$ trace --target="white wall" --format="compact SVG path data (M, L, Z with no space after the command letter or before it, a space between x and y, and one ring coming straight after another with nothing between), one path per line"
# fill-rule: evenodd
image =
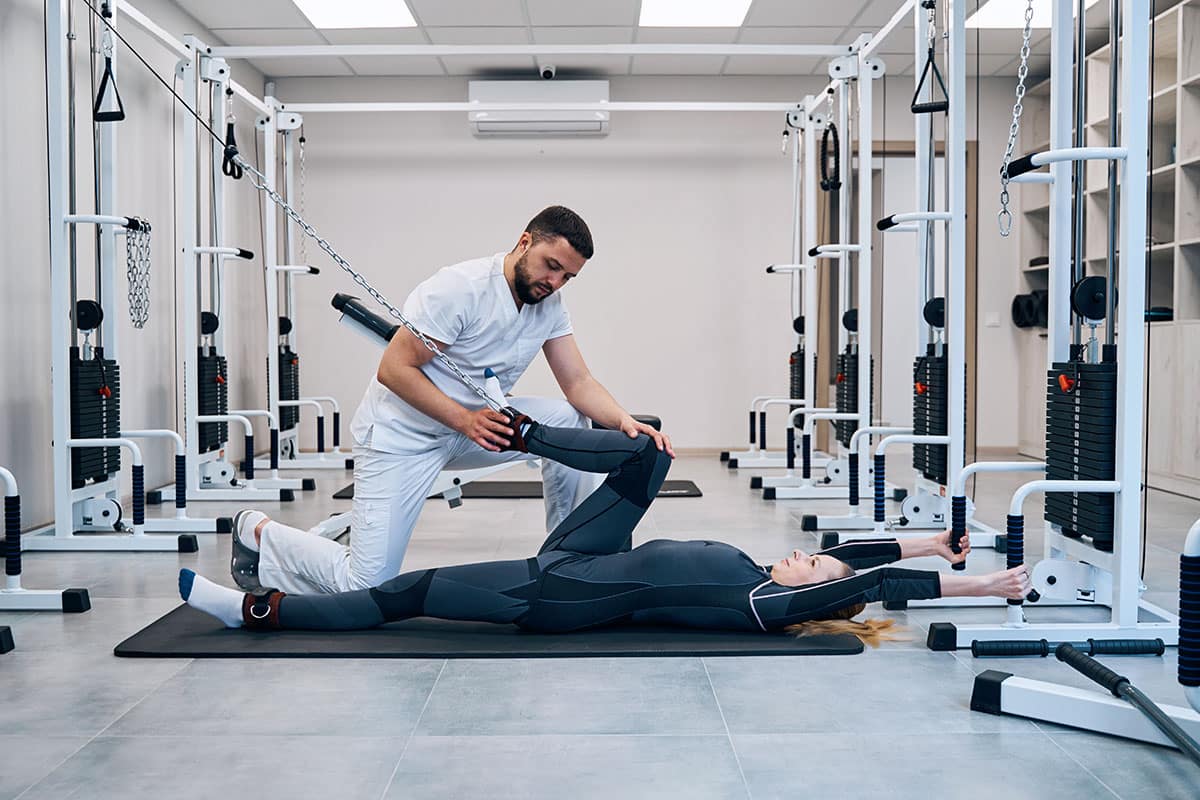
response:
M13 471L21 485L25 526L46 522L51 516L50 315L67 313L65 304L52 305L49 292L43 10L43 0L14 0L0 4L0 122L0 270L4 280L0 303L0 420L0 463ZM172 117L181 118L171 96L128 52L117 57L117 79L127 116L118 129L118 213L145 217L153 225L150 321L142 331L134 330L127 319L123 249L119 244L118 297L104 300L106 314L118 316L121 345L122 417L126 427L175 427L176 346L172 194ZM92 210L90 95L87 67L87 8L78 3L78 109L79 211ZM261 318L262 280L257 269L237 276L230 317ZM259 241L256 199L249 190L231 192L231 216L240 239ZM205 32L167 0L140 0L139 7L170 32ZM176 59L131 25L124 24L121 31L169 81ZM147 484L160 485L174 478L169 445L146 442ZM261 368L241 372L231 386L232 398L240 404L262 395L266 388ZM91 230L80 232L80 296L91 297L92 277ZM240 141L251 143L251 116L243 111ZM238 73L245 84L261 86L261 76L243 67ZM255 337L254 365L262 363L264 328ZM243 339L235 334L233 350L244 351Z
M746 408L751 395L784 391L791 344L787 280L766 278L763 265L788 259L790 244L790 162L778 151L782 120L775 114L614 114L611 135L601 139L496 140L473 138L462 113L406 115L308 115L305 121L308 183L305 202L311 222L397 305L421 279L445 264L510 248L528 218L546 204L561 203L577 209L593 228L597 255L567 291L580 345L594 372L630 410L659 414L680 447L726 448L744 442ZM350 413L375 367L378 354L338 327L328 304L333 293L354 288L327 258L309 256L324 269L320 279L301 281L303 387L307 393L334 393ZM825 85L821 81L772 78L624 78L611 81L614 99L684 99L795 100ZM280 79L276 93L285 102L390 99L464 99L465 81L450 79ZM912 141L911 77L892 77L878 96L877 125L887 125L880 138ZM524 393L558 393L552 377L539 359L518 388ZM1016 418L987 426L987 442L1016 443ZM989 250L981 245L981 274L998 272ZM904 312L885 315L885 324L912 328ZM968 136L977 129L971 104ZM985 160L997 143L983 143ZM994 104L982 103L983 113L995 113ZM983 130L998 127L989 117Z

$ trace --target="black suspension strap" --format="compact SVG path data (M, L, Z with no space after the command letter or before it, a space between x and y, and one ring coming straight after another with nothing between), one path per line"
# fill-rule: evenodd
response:
M224 154L222 166L222 174L235 180L240 180L243 176L243 169L234 158L238 152L237 147L235 127L236 127L236 118L232 112L232 100L233 92L231 88L226 88L225 93L228 110L225 117L226 125L226 131L224 145Z
M126 116L121 98L113 72L113 49L111 38L106 32L102 46L102 50L104 58L104 68L99 87L94 100L93 111L93 121L98 122L119 122L124 120ZM108 2L104 2L100 13L102 19L111 18L112 14ZM112 98L108 99L108 93L111 89Z
M840 141L837 126L830 120L822 133L820 148L821 180L820 186L823 191L830 192L838 191L841 187ZM830 153L830 144L832 140L832 153Z
M948 112L949 107L948 92L941 73L936 62L936 0L923 0L922 7L929 12L928 45L926 61L910 105L911 114L931 114ZM919 100L931 73L941 91L941 99Z

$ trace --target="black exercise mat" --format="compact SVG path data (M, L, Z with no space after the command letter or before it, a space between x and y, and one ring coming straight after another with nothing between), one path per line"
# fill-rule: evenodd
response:
M542 485L540 481L497 481L489 480L469 483L462 486L463 499L539 499L543 497ZM702 492L694 482L689 480L666 480L659 491L657 498L676 497L702 497ZM334 499L354 499L354 486L351 484L332 495Z
M206 658L487 658L720 656L801 655L853 655L863 651L862 642L850 634L823 635L799 638L783 633L732 632L628 625L564 634L527 633L509 625L416 619L364 631L328 632L296 631L260 632L227 629L212 617L183 604L115 647L114 654L123 657Z

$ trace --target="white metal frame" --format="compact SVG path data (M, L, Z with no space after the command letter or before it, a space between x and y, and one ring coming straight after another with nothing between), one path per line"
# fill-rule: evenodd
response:
M64 589L29 589L22 586L20 570L14 575L7 574L6 569L5 583L0 589L0 611L38 611L43 610L64 611ZM7 502L14 497L19 508L20 497L19 488L14 475L7 469L0 467L0 482L4 483L7 515ZM6 555L0 551L0 556Z
M1023 606L1010 606L1004 620L990 625L955 626L941 622L931 628L929 645L937 649L968 648L972 641L989 639L1079 641L1089 638L1162 639L1170 646L1178 642L1178 618L1140 598L1140 488L1141 448L1144 413L1144 329L1141 317L1145 299L1144 273L1139 262L1145 249L1147 168L1147 104L1141 100L1149 95L1149 70L1144 58L1122 57L1120 94L1124 99L1119 148L1069 148L1072 123L1072 5L1070 0L1054 0L1051 34L1051 151L1034 157L1032 162L1050 165L1050 261L1047 366L1069 359L1070 334L1069 307L1071 248L1071 161L1095 157L1103 149L1105 157L1118 159L1121 181L1119 228L1118 328L1122 355L1117 380L1116 474L1112 482L1033 481L1022 486L1013 497L1010 513L1019 514L1025 497L1036 491L1109 491L1115 493L1114 548L1110 554L1063 535L1053 524L1045 523L1045 558L1033 568L1033 587L1044 597L1057 601L1092 595L1095 605L1108 605L1112 615L1107 623L1047 623L1027 621ZM1149 53L1149 0L1122 0L1123 47L1126 54ZM954 1L956 19L962 11Z

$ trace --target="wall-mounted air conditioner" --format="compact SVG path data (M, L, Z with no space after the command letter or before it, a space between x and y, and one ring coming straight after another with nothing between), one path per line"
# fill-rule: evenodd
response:
M610 115L608 111L548 108L553 105L601 103L609 100L609 82L605 80L542 80L538 81L469 81L469 99L471 103L490 104L530 105L529 109L482 110L469 112L469 122L475 134L483 136L504 136L606 135L608 131Z

